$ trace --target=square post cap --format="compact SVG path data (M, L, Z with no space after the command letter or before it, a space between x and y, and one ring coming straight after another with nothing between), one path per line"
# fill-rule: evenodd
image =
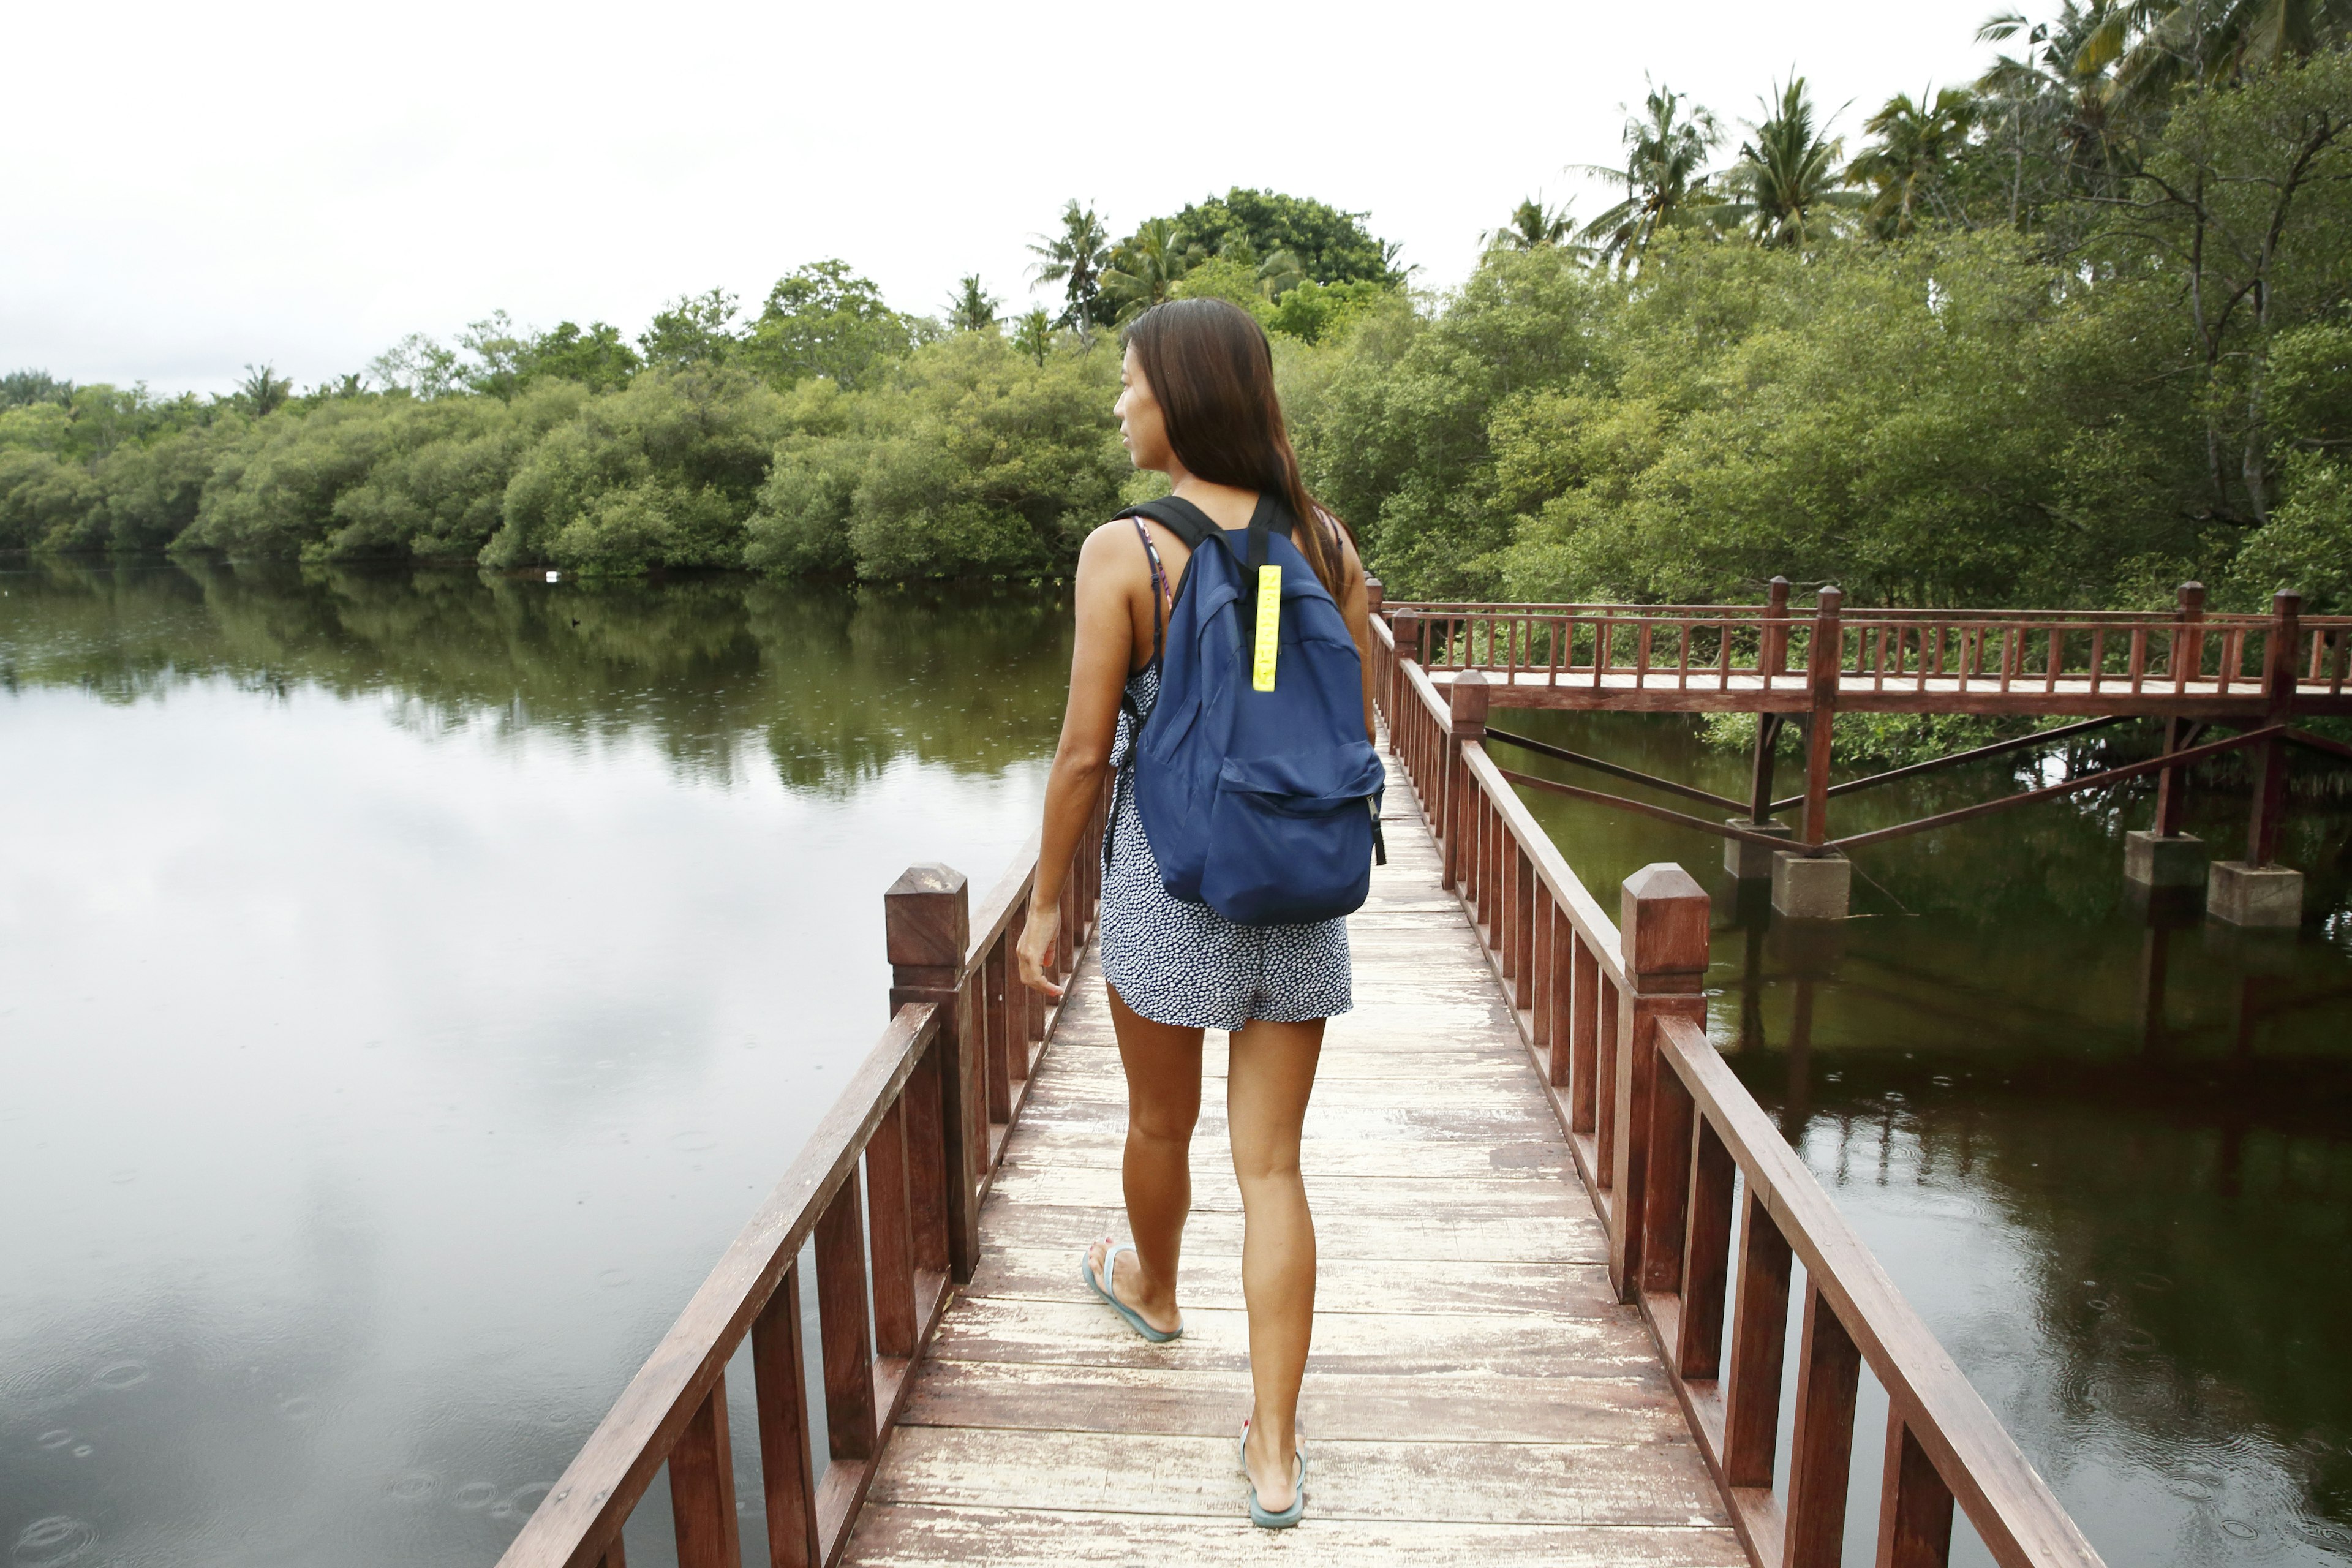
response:
M934 968L961 967L969 943L969 883L964 875L941 863L909 866L885 892L887 957L893 965Z
M1638 991L1696 990L1709 963L1710 900L1704 888L1677 863L1662 862L1644 867L1625 879L1621 891L1621 953Z

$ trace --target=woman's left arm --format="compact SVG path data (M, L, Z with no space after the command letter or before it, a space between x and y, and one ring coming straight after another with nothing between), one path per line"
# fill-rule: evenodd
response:
M1100 792L1116 733L1118 712L1136 638L1130 602L1144 558L1129 525L1114 522L1097 530L1082 548L1075 579L1076 639L1066 717L1046 787L1040 849L1027 919L1016 949L1019 979L1029 986L1058 999L1064 989L1047 977L1046 965L1059 937L1061 895L1087 822ZM1130 547L1123 553L1118 548L1123 532Z

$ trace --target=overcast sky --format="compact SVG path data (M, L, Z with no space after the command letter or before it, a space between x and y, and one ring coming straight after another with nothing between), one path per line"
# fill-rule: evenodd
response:
M70 379L223 391L248 363L269 362L304 385L354 369L412 330L446 337L497 307L532 325L604 318L634 333L670 297L722 286L755 308L775 278L805 260L837 255L875 279L896 307L934 313L966 270L1016 307L1027 303L1024 245L1073 195L1097 204L1117 232L1232 184L1276 188L1362 211L1430 285L1456 283L1472 265L1478 236L1537 190L1597 212L1602 195L1563 166L1612 161L1647 72L1737 122L1792 64L1853 144L1863 119L1892 92L1970 79L1991 54L1971 38L1997 0L1692 0L1677 7L1477 0L1317 8L1208 0L1176 10L1045 1L992 5L515 4L509 0L191 6L11 7L10 145L0 176L0 370L34 366Z

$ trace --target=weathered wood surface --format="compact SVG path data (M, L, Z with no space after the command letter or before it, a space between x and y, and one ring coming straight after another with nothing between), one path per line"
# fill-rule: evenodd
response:
M1331 1025L1302 1148L1320 1257L1316 1339L1300 1416L1310 1456L1307 1521L1282 1535L1248 1525L1234 1440L1250 1403L1238 1264L1243 1216L1224 1146L1224 1038L1210 1036L1181 1291L1187 1333L1171 1345L1149 1345L1089 1294L1078 1277L1081 1248L1107 1230L1125 1237L1119 1184L1125 1093L1097 964L1086 961L981 1215L982 1261L920 1363L843 1562L860 1564L1228 1563L1273 1555L1316 1563L1738 1564L1746 1561L1637 1312L1612 1299L1605 1239L1492 973L1440 870L1408 784L1391 772L1388 868L1376 874L1373 902L1351 922L1358 1008Z

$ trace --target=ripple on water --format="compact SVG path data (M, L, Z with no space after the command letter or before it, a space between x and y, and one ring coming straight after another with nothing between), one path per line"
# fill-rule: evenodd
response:
M441 1479L436 1473L425 1470L411 1470L394 1477L388 1484L386 1489L392 1497L405 1501L423 1501L432 1499L440 1489Z
M114 1391L127 1390L148 1381L152 1373L145 1363L133 1359L113 1362L100 1367L93 1373L92 1381L100 1387Z
M300 1422L309 1420L315 1413L317 1402L315 1396L305 1394L291 1396L280 1402L277 1408L281 1416L289 1421Z
M32 1521L18 1535L11 1558L16 1568L58 1568L84 1557L95 1542L95 1530L86 1521L66 1515L50 1515Z
M58 1428L43 1432L37 1439L37 1447L47 1450L58 1450L68 1447L74 1440L74 1433L69 1429Z
M490 1482L478 1480L463 1484L456 1491L453 1500L457 1509L470 1511L488 1508L499 1496L497 1486Z
M717 1133L702 1130L691 1130L673 1135L669 1142L674 1148L684 1152L706 1152L718 1146L719 1140Z
M598 1282L606 1289L618 1289L625 1286L631 1282L631 1275L625 1270L616 1267L600 1271L597 1277Z

